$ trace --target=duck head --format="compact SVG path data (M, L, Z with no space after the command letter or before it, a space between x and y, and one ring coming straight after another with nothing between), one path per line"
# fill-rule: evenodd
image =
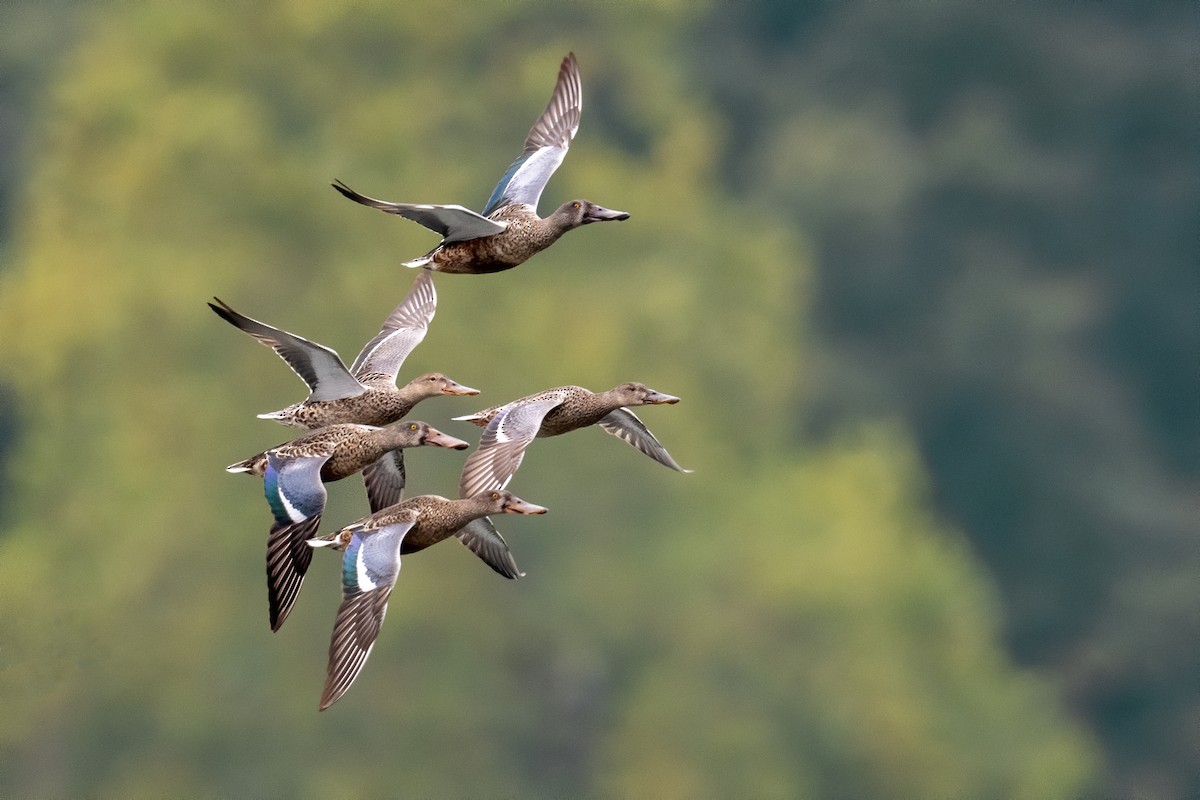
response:
M449 435L422 421L407 421L396 424L395 428L399 439L411 447L427 445L459 450L466 449L470 446L468 442Z
M639 382L628 382L615 387L612 391L620 398L622 406L628 406L658 404L673 404L678 403L680 398L657 391Z
M437 395L470 396L480 394L479 390L460 384L441 373L434 372L422 375L412 380L408 385L417 389L423 397L429 397Z
M556 218L563 227L569 229L596 222L625 220L630 217L630 213L605 208L589 201L584 199L578 199L563 204L554 213L552 217Z
M500 513L534 515L547 513L547 508L522 500L506 490L493 490L480 496L489 506L489 513Z

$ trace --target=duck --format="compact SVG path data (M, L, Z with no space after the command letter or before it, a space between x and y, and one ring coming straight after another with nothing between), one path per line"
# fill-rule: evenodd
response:
M336 616L320 710L326 710L346 692L361 670L382 624L387 598L395 584L401 556L423 550L454 535L503 577L522 578L508 547L488 516L496 513L545 514L549 509L520 499L506 489L520 463L520 454L535 437L537 428L514 421L507 425L510 415L522 416L525 406L500 409L484 427L479 446L464 462L458 500L436 495L420 495L375 512L332 533L309 538L309 547L342 550L343 601ZM372 600L355 600L362 594L381 589ZM370 546L371 536L380 536L378 548ZM493 458L499 449L508 455L502 459Z
M402 553L417 552L454 535L498 574L510 579L521 578L526 574L519 570L505 540L486 516L471 513L481 499L505 490L521 462L520 455L536 435L536 427L506 424L509 414L521 414L524 407L499 410L486 425L477 448L465 461L460 477L459 498L454 500L435 494L422 495L378 509L373 502L372 515L331 534L316 536L309 540L310 546L340 549L349 541L349 530L360 524L370 525L374 517L385 519L388 512L402 506L422 511L424 520L419 531L406 540Z
M402 448L432 446L461 450L468 448L470 443L444 433L425 422L411 421L384 428L353 424L328 426L230 465L226 471L263 477L264 494L274 518L268 537L266 560L270 625L277 632L293 608L311 559L311 549L304 544L319 526L328 496L324 485L363 471L367 492L374 508L399 502L405 483Z
M335 619L330 643L325 683L320 700L319 711L325 711L344 695L361 671L381 629L390 596L396 584L401 566L400 548L405 536L413 527L418 517L417 509L407 509L393 516L391 524L377 528L361 529L352 534L344 547L341 570L342 598Z
M331 636L325 682L319 704L319 711L324 711L338 701L352 685L364 666L383 623L389 599L399 575L402 554L422 549L449 536L469 522L495 513L544 514L548 509L525 501L505 491L494 491L479 497L454 501L443 498L419 497L391 507L343 528L332 538L309 541L314 546L335 546L342 550L342 600L337 611Z
M396 381L399 370L405 359L424 338L436 308L436 294L431 276L421 272L406 296L385 320L380 330L362 349L349 369L333 349L243 315L218 298L208 305L220 317L275 351L308 386L311 392L305 400L280 410L257 415L289 426L309 430L344 423L384 426L403 418L422 400L439 395L470 396L479 394L479 390L461 384L440 372L425 373L397 388Z
M453 418L486 427L485 432L499 419L494 435L496 443L484 450L486 457L477 458L473 464L472 481L465 488L474 492L479 486L495 484L496 476L514 474L531 438L556 436L594 425L627 443L666 467L685 474L692 471L681 466L628 406L676 404L680 398L653 389L640 382L625 382L603 392L594 392L577 385L560 386L471 414Z
M403 266L453 274L487 274L514 268L553 244L567 231L596 222L627 220L630 213L605 208L583 198L566 202L544 219L537 214L538 201L548 181L563 161L579 126L582 103L582 86L575 54L570 52L561 62L552 97L525 139L523 151L502 176L480 214L460 205L412 204L383 201L360 194L338 179L331 184L340 194L357 203L411 220L442 235L441 242L422 257L403 262Z

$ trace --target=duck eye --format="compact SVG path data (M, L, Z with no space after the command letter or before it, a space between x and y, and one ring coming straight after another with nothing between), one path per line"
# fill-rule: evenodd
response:
M419 428L416 424L410 424L410 430L415 431Z
M573 202L572 205L573 208L578 209L581 207L579 202Z
M492 500L496 500L500 499L500 494L496 492L492 492L491 494L491 498Z

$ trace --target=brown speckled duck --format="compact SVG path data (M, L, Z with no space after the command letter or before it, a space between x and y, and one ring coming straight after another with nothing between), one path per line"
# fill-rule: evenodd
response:
M404 262L405 266L449 273L470 274L492 273L513 268L556 242L566 232L594 222L629 219L629 213L607 209L582 198L565 203L544 219L538 216L537 207L543 189L563 160L579 127L582 99L581 80L573 52L561 62L555 89L545 109L528 134L522 154L503 175L480 214L458 205L410 204L388 202L361 195L338 180L332 186L352 201L415 221L443 236L441 243L423 257Z
M343 599L337 613L331 638L326 679L319 706L321 712L337 701L350 687L363 667L382 625L390 595L395 585L401 564L401 555L419 550L445 539L471 522L496 513L543 514L547 509L524 501L505 491L494 491L476 498L454 500L433 496L418 497L379 512L346 527L329 537L311 540L312 546L330 546L344 550L342 565Z
M469 443L443 433L424 422L411 421L385 428L343 423L323 428L226 467L231 474L241 472L264 477L264 494L275 519L268 536L267 561L269 616L272 630L278 630L289 615L312 557L306 540L316 532L328 497L324 485L363 471L368 495L374 509L399 502L405 482L402 449L424 445L465 450Z
M257 415L289 426L311 429L342 423L353 423L382 426L403 418L420 400L439 395L476 395L479 391L462 385L441 373L426 373L397 388L396 378L403 361L423 339L436 308L436 294L429 273L420 273L405 298L386 319L379 332L366 344L348 370L334 350L240 314L216 297L209 307L221 317L275 351L310 387L310 395L305 400L278 411Z
M436 495L422 495L384 509L372 501L373 515L332 534L315 537L309 542L314 546L343 546L348 540L348 529L372 519L387 519L386 513L401 506L419 509L425 516L425 523L406 540L402 553L415 552L454 535L496 572L510 579L522 576L504 539L485 515L472 513L484 497L484 504L496 501L490 494L504 490L520 465L520 458L512 455L521 452L534 437L535 427L507 424L507 417L514 413L520 414L525 407L521 405L520 410L500 409L485 426L479 446L465 461L460 478L459 500L452 500Z
M628 404L673 403L678 399L637 384L625 384L605 393L594 394L579 387L560 387L480 414L488 416L478 449L467 458L460 480L460 499L452 500L436 495L421 495L376 512L333 533L309 539L310 546L345 550L342 563L343 595L331 639L326 681L320 704L321 711L338 701L359 674L380 628L390 594L398 576L401 555L419 551L455 535L500 574L513 578L521 576L505 542L487 516L498 513L542 514L548 510L519 499L505 489L520 464L523 451L540 433L547 418L555 434L574 429L577 421L597 412L589 405L611 403L614 398ZM568 421L552 419L549 412L572 396L578 406ZM587 399L606 396L601 402Z
M513 474L529 441L534 437L555 436L593 425L619 438L665 466L680 472L691 472L680 466L628 406L678 403L679 398L659 392L637 382L627 382L603 392L593 392L583 387L572 385L557 387L469 415L453 418L489 427L501 412L508 412L496 432L497 444L485 449L481 443L480 450L488 454L498 474ZM475 470L482 470L484 461L476 458ZM478 486L471 482L466 488L473 492Z
M462 531L471 523L496 513L543 514L547 509L522 500L506 491L497 490L472 498L454 500L432 495L416 497L355 522L331 535L311 540L308 544L344 549L342 564L343 599L337 614L331 639L326 679L319 707L323 711L339 699L349 688L363 667L383 622L388 599L398 577L401 555L424 549Z

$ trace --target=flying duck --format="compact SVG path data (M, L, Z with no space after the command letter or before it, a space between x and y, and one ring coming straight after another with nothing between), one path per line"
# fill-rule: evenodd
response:
M637 382L627 382L603 392L593 392L580 386L561 386L455 419L489 427L503 412L507 412L494 435L502 440L486 451L498 475L515 473L525 448L533 437L550 437L594 425L624 441L665 466L680 472L691 472L679 465L653 434L627 406L677 403L680 398L657 391ZM483 460L479 459L475 470L481 475Z
M584 199L569 200L543 219L536 211L543 189L565 157L579 126L582 98L580 75L574 54L570 53L562 60L552 97L525 139L523 152L504 173L480 214L459 205L415 204L395 203L364 196L338 180L331 185L344 196L358 203L412 220L442 235L439 245L422 257L404 262L404 266L448 273L469 274L491 273L511 269L555 243L566 231L595 222L629 219L629 213L608 209Z
M223 319L274 350L309 386L310 394L305 400L278 411L257 415L293 427L312 429L339 423L354 423L382 426L403 418L421 400L438 395L477 395L479 391L458 383L442 373L432 372L421 375L398 388L395 380L402 362L423 339L436 308L436 296L431 275L421 272L404 299L385 320L379 332L366 344L348 369L333 349L242 315L218 298L208 306Z
M402 448L426 445L465 450L470 444L442 432L424 422L411 421L384 428L353 424L341 424L325 427L226 467L230 473L246 473L264 478L264 494L274 518L267 541L267 565L269 616L272 631L277 631L285 621L295 601L311 559L311 550L305 543L317 530L328 497L323 483L336 481L362 471L373 509L399 501L405 482Z

